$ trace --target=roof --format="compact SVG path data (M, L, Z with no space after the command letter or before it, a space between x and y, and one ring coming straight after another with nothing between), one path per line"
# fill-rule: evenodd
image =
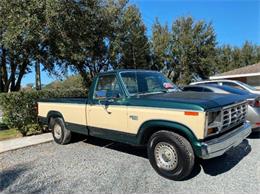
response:
M226 72L223 73L218 75L212 76L211 75L210 79L223 79L228 78L245 77L256 76L260 76L260 61L259 63L251 65L250 65L236 69Z
M157 71L152 70L138 69L118 69L114 70L110 70L106 72L100 72L99 75L109 74L113 73L113 74L117 73L126 72L159 72Z
M228 93L224 90L219 88L219 85L210 85L204 84L201 84L197 85L189 85L184 87L184 91L185 89L194 88L204 88L212 90L212 92L219 93Z

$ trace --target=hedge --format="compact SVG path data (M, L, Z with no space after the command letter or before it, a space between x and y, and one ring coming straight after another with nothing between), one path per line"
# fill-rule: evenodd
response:
M36 102L40 99L56 98L75 97L73 98L82 97L87 97L87 91L82 89L70 89L68 90L52 90L30 91L25 91L5 93L0 93L0 106L3 113L3 122L10 128L17 128L18 132L19 130L23 136L28 135L42 133L43 129L38 123L37 119Z

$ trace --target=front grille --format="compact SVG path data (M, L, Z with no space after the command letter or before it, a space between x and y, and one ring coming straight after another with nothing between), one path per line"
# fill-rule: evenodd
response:
M233 127L238 124L244 123L246 119L247 109L247 103L243 103L239 104L233 105L223 109L222 120L222 132L227 130Z

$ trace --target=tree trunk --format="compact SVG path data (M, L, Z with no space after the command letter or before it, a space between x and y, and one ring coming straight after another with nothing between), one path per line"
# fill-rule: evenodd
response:
M2 82L2 92L8 92L6 91L5 90L6 87L5 86L7 82L7 79L8 75L6 66L7 60L6 61L7 53L6 49L3 48L3 52L2 50L3 54L2 60L1 73L2 79L1 84Z
M13 51L10 51L10 68L11 70L10 77L7 82L6 85L7 90L14 91L15 87L15 76L17 65L15 62L14 54ZM11 83L11 87L10 85Z
M21 66L17 80L14 90L15 91L19 91L21 87L21 81L26 72L26 69L29 62L28 59L24 59L24 60Z
M0 92L3 92L4 91L3 80L3 67L6 66L6 51L3 46L1 46L2 54L1 58L0 73Z

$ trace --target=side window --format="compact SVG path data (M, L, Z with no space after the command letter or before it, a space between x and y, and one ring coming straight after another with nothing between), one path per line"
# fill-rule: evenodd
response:
M118 98L122 96L123 95L117 79L115 75L105 75L99 77L97 83L94 93L94 99L99 99L114 98Z

